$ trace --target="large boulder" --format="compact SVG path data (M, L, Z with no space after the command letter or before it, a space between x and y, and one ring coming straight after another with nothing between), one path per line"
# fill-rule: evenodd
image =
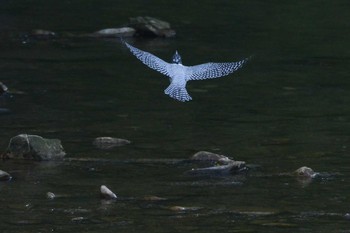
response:
M37 135L33 135L21 134L11 138L6 153L5 157L10 158L27 159L39 161L46 160L58 160L63 159L66 153L64 152L63 147L59 139L46 139Z
M140 17L130 18L130 21L129 26L135 29L136 31L136 36L153 37L172 37L176 35L176 32L172 29L171 28L169 23L152 17L147 16L143 17L139 16Z

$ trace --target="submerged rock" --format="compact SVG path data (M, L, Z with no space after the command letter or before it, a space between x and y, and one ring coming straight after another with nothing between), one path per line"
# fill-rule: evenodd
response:
M150 196L145 196L143 199L143 200L148 201L155 201L153 202L160 201L165 201L169 199L161 197L156 196L152 196L152 195Z
M150 17L148 16L144 17L138 16L140 17L130 18L130 21L129 26L135 29L136 30L136 34L134 34L138 36L153 37L172 37L176 35L176 32L172 29L171 28L169 23L156 18Z
M100 190L101 197L107 199L117 199L117 195L112 192L109 188L104 185L101 185Z
M11 175L8 173L4 171L0 170L0 181L8 181L12 179Z
M100 30L90 34L91 37L104 38L124 37L131 37L135 34L136 30L134 28L128 27L123 27L119 28L109 28Z
M30 159L39 161L44 160L58 160L63 159L66 153L64 152L63 147L59 139L46 139L37 135L33 135L21 134L11 138L11 139L7 149L5 157L7 158Z
M226 165L215 166L203 168L197 168L186 172L186 174L190 175L201 176L219 176L226 175L237 174L243 171L246 171L247 169L246 165L244 161L233 161Z
M166 209L168 209L175 212L181 212L192 211L196 211L202 209L202 207L193 207L177 206L171 206Z
M47 40L52 39L57 37L57 34L54 32L49 30L39 29L33 29L28 35L28 37L33 38L40 40Z
M126 145L132 143L128 140L119 138L107 137L98 137L93 141L93 145L100 149L106 150L111 149L115 147Z

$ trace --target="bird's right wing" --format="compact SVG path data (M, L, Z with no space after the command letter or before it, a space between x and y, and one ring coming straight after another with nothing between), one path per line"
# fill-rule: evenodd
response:
M249 58L236 62L214 63L212 62L188 67L191 72L187 80L199 80L216 78L228 75L228 74L232 73L242 67L244 63L245 63L250 59Z
M148 52L143 51L132 46L126 42L123 42L136 57L146 65L152 69L153 69L165 75L169 76L169 68L170 64L152 54Z

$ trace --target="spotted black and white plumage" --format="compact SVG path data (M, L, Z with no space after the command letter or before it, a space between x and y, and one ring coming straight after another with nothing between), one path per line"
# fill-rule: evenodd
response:
M132 46L126 42L122 41L136 57L146 65L151 68L169 77L170 79L170 85L166 88L164 92L171 97L182 102L189 101L193 98L187 93L186 86L187 81L194 80L199 80L216 78L220 77L225 76L233 72L242 67L242 65L248 61L248 58L237 62L215 63L210 62L208 63L192 66L186 66L182 65L181 57L177 51L175 53L173 57L173 63L168 63L152 54L141 50Z

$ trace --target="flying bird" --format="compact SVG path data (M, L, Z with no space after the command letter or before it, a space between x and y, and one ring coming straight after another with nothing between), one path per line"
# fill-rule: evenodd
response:
M164 90L165 94L179 101L183 102L192 100L186 89L186 85L187 81L196 80L200 80L216 78L228 75L232 73L242 67L250 58L247 58L237 62L231 62L215 63L211 62L203 64L192 66L186 66L182 64L181 55L176 51L172 58L172 63L169 63L148 52L146 52L132 46L126 42L122 41L127 47L139 60L150 68L155 70L170 78L170 85Z

